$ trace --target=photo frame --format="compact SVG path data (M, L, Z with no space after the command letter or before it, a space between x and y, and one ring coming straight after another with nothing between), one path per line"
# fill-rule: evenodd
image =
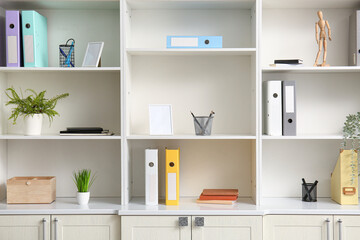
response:
M82 67L98 67L101 58L102 52L104 46L104 42L89 42L87 48L84 58L83 62Z
M150 135L173 135L173 130L172 111L172 107L173 106L164 104L165 105L159 104L150 104L149 107L149 117Z

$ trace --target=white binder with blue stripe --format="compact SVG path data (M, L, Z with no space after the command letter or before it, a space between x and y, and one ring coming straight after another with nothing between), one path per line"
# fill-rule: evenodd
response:
M222 48L222 36L167 36L167 48Z

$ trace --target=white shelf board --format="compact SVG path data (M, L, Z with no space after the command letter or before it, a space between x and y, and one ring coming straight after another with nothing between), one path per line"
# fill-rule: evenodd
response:
M241 55L239 56L248 55L255 55L256 53L256 48L228 48L206 49L158 49L136 48L127 48L126 52L131 55L214 55L214 56L218 55L222 56L231 55Z
M62 9L75 10L73 9L82 10L97 10L99 9L104 10L119 9L120 4L120 0L103 0L105 1L99 0L4 0L6 1L1 1L0 6L5 9L12 10L19 9L23 10L44 9Z
M266 8L284 8L282 9L291 8L297 8L297 9L301 8L305 8L307 9L312 8L321 9L332 8L336 9L341 8L356 8L360 6L360 2L357 0L263 0L263 7Z
M106 136L61 136L57 134L48 134L37 136L26 136L18 134L7 134L3 135L0 135L0 139L11 140L121 140L121 136L120 135Z
M333 201L329 198L318 198L316 202L304 202L299 198L264 198L261 203L260 209L264 210L264 215L275 214L282 215L280 214L289 215L304 214L308 214L340 215L351 215L360 214L360 205L341 205Z
M93 73L97 72L102 73L120 73L121 69L120 67L99 67L97 68L85 67L65 68L59 67L0 67L0 72L7 73L56 73L77 72L89 72Z
M334 66L332 67L268 67L262 68L262 72L265 73L308 73L312 74L317 73L360 73L360 67L358 66Z
M187 135L175 135L165 136L145 135L131 135L127 137L127 139L132 140L163 140L161 139L168 140L218 140L235 140L239 139L239 140L243 139L245 140L256 139L256 136L248 135L219 135L215 134L213 135L207 136Z
M263 134L262 139L267 140L342 140L344 136L340 135L308 135L290 136L272 136L264 135Z
M89 204L85 206L81 206L77 204L76 198L57 198L56 201L50 204L7 204L6 200L0 201L0 215L13 214L18 214L22 215L27 214L118 214L118 211L121 207L121 202L120 198L90 198Z
M233 205L205 204L200 204L196 203L196 198L180 198L179 205L177 206L166 206L163 201L159 200L159 205L155 206L146 206L144 198L133 198L128 205L121 206L121 208L119 211L119 215L262 215L263 213L254 203L251 198L239 198L237 202Z
M126 0L132 9L251 9L255 4L255 0L196 0L181 0L183 1L175 0Z

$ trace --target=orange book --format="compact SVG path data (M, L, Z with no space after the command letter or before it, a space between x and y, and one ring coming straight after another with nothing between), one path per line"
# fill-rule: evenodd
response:
M234 196L239 194L238 189L204 189L202 193L202 195L208 196L206 195L215 196Z
M199 200L228 200L233 201L237 200L238 196L236 195L230 196L232 195L205 195L201 194L199 198Z
M237 201L221 200L203 200L197 199L196 202L200 204L219 204L228 205L232 205Z

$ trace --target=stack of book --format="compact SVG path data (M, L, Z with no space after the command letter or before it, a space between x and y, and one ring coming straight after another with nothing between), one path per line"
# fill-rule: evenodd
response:
M274 64L270 64L271 67L299 67L303 66L303 60L299 59L280 59L278 60L274 60Z
M231 205L235 203L238 198L238 193L239 195L238 189L204 189L199 198L198 200L197 198L197 203L221 204Z
M114 135L108 130L104 130L103 128L99 127L70 127L63 131L60 131L60 135L63 136L105 136Z

